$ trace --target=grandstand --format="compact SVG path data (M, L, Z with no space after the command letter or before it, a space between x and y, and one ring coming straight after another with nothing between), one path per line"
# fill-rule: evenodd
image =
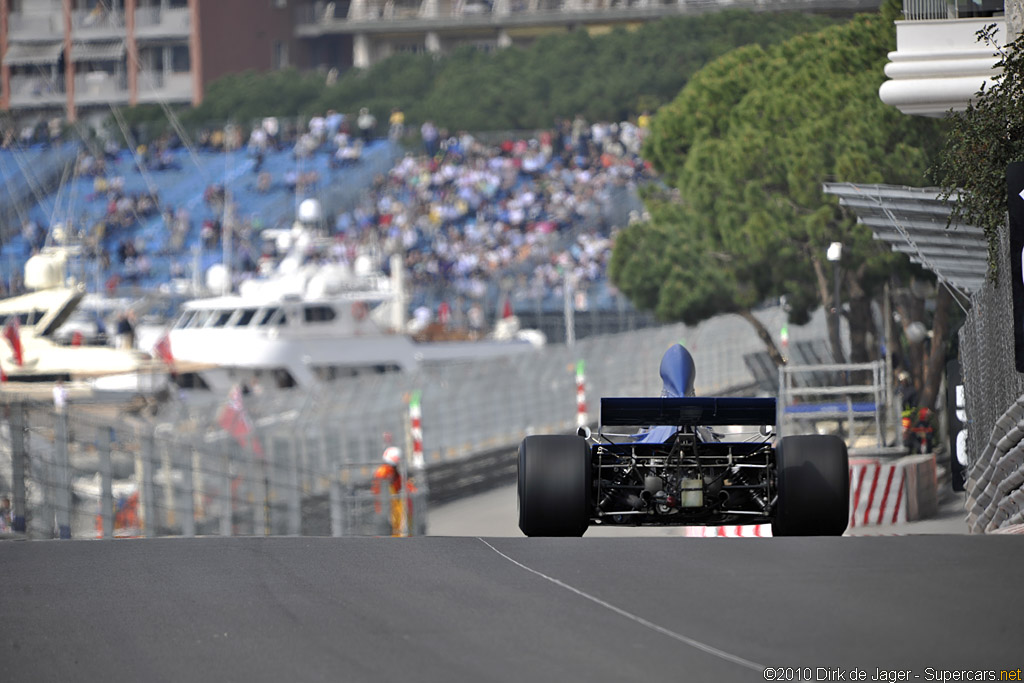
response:
M447 141L440 157L410 154L393 140L377 140L364 148L357 163L338 165L329 135L310 153L301 153L305 133L298 132L257 154L252 145L225 151L204 142L186 147L172 138L154 141L136 151L66 143L60 156L50 152L44 170L39 150L0 150L0 169L25 176L27 189L0 197L0 208L16 218L0 249L1 281L9 293L18 292L22 267L35 250L65 235L80 247L68 270L92 292L159 291L176 295L190 277L202 284L205 271L225 258L219 225L231 216L236 227L231 247L233 272L254 271L264 249L262 230L289 225L302 198L316 197L324 208L324 228L341 237L337 252L371 249L378 256L403 250L409 275L409 314L451 307L454 325L467 326L469 308L475 308L487 327L511 309L529 326L541 327L552 340L564 340L566 305L578 313L578 337L654 324L652 317L639 315L608 283L606 269L613 231L643 209L635 189L646 173L636 153L639 143L635 127L630 145L615 147L614 155L579 140L553 155L550 135L528 139L505 137L500 145L478 143L472 136ZM295 180L311 173L318 181L297 185ZM599 123L605 137L617 127Z
M130 151L123 150L107 159L105 179L123 177L123 194L134 197L156 191L158 200L154 214L137 216L130 226L116 226L107 221L109 202L104 193L97 191L96 175L71 171L82 146L67 142L59 148L59 156L36 149L0 150L0 168L7 177L18 178L25 190L9 191L0 198L0 211L15 218L7 226L32 222L41 228L38 242L22 231L9 230L0 249L3 285L11 290L31 253L46 239L54 239L43 231L52 226L70 224L86 255L71 265L71 272L84 281L91 292L113 281L148 290L164 288L175 271L174 265L190 269L197 253L199 273L222 260L222 247L202 248L201 229L204 221L220 221L224 216L203 200L212 186L223 186L237 208L237 220L250 223L255 230L289 224L298 201L314 194L330 211L342 208L372 181L375 174L387 171L398 151L392 143L380 140L365 150L360 166L331 170L328 156L320 155L296 162L289 147L267 152L260 169L273 179L266 192L258 191L254 156L246 149L226 152L178 147L170 151L169 166L160 170L143 166ZM180 249L169 249L169 234L163 214L168 208L173 214L182 209L188 213L190 228ZM294 170L319 173L320 184L300 195L285 185L286 174ZM137 252L149 261L144 273L117 258L120 244L130 239ZM103 250L110 256L110 266L101 269L98 255ZM48 165L44 170L38 164L44 158Z

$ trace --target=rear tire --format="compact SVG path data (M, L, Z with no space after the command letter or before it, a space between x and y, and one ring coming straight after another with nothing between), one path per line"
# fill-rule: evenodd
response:
M802 435L783 437L776 451L776 467L778 496L772 527L773 536L841 536L847 528L849 517L849 468L847 447L843 440L834 436Z
M589 525L590 514L589 495L591 478L589 446L582 437L565 435L537 435L525 437L518 451L518 499L519 527L526 536L582 536Z

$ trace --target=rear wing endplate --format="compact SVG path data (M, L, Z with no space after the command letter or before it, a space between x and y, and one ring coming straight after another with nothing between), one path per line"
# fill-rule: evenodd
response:
M601 398L601 426L642 426L659 425L679 427L705 425L765 426L776 424L776 398L725 397L683 397L679 398Z

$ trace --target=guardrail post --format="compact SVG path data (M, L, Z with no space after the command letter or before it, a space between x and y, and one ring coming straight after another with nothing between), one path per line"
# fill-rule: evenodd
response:
M102 538L112 538L114 534L114 502L112 488L111 446L111 434L109 426L103 425L96 428L96 445L98 453L101 485L98 516L100 517L100 530Z
M251 444L262 443L254 435L250 440L248 464L248 481L251 488L250 493L253 509L253 535L265 535L266 531L265 478L263 474L265 470L265 456L257 454Z
M299 535L301 531L301 519L300 486L299 478L297 446L294 440L289 440L289 461L288 484L288 522L287 526L289 535Z
M54 484L57 532L60 539L71 539L71 505L72 501L67 423L67 415L62 411L56 411L55 419L54 451L55 455Z
M142 427L140 456L141 462L141 493L142 515L141 523L144 535L150 539L156 535L157 520L153 478L153 469L155 450L155 439L152 429Z
M221 468L220 475L220 493L221 499L220 536L228 537L232 536L233 498L231 488L230 466L231 462L230 450L232 446L228 444L221 444L220 463Z
M182 465L183 471L182 481L184 489L180 498L182 527L182 535L186 537L195 537L195 488L194 484L195 470L194 466L195 450L190 446L184 453Z
M25 469L27 456L25 444L26 410L23 403L15 403L9 407L9 424L11 440L13 491L13 507L12 528L15 532L26 533L26 500Z
M171 447L166 439L162 439L160 444L161 464L164 479L163 484L163 502L166 513L166 527L173 531L177 526L177 506L175 494L175 487L173 473L173 467L171 451ZM175 533L171 531L168 533Z
M331 524L331 532L333 537L339 537L343 536L343 519L341 497L341 487L336 473L330 478L329 489L330 514Z

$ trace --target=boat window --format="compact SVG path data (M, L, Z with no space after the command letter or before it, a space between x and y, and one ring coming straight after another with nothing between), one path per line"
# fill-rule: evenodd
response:
M260 326L273 325L280 323L283 318L283 315L278 307L272 307L264 310L262 313L257 324Z
M238 318L234 326L247 326L251 322L257 311L257 309L253 309L242 309Z
M44 316L44 311L37 310L33 312L32 321L32 325L37 324Z
M208 319L210 318L212 311L206 310L198 310L193 318L189 321L189 328L199 328L204 327Z
M233 310L227 310L225 311L216 311L212 317L212 320L209 326L216 327L224 327L234 312Z
M177 329L182 329L188 326L191 321L195 316L197 312L189 310L183 313L178 319L174 326Z
M279 388L290 388L296 386L296 382L290 373L285 368L278 368L273 370L273 376L275 384Z
M304 307L304 318L307 323L326 322L334 320L336 316L334 309L326 305L312 305Z

